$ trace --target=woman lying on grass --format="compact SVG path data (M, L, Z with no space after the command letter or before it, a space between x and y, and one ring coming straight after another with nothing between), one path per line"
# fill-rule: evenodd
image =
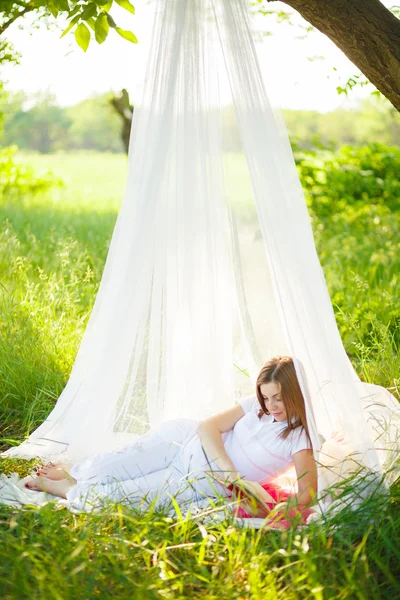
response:
M137 505L155 500L158 505L168 502L173 495L179 502L195 501L205 497L215 498L219 495L229 496L230 484L242 481L246 490L253 490L256 496L263 492L262 483L268 492L268 482L294 464L298 482L298 493L291 501L291 505L308 505L313 501L317 490L317 473L307 426L304 401L292 359L288 357L276 357L265 363L257 379L256 395L241 400L238 405L199 423L185 419L169 421L140 437L135 443L120 450L97 455L90 459L73 465L51 463L38 471L37 478L26 484L29 489L45 491L67 499L73 507L79 510L90 510L105 500Z

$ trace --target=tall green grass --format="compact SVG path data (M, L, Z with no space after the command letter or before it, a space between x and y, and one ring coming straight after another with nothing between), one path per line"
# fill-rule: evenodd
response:
M390 506L383 509L379 502L369 502L368 509L357 513L357 519L351 510L329 523L316 523L304 530L274 531L241 530L229 519L219 523L210 523L204 510L202 514L187 517L177 514L173 517L151 509L145 513L117 506L105 508L101 514L75 515L62 507L54 508L48 505L40 509L30 508L16 512L0 507L0 594L3 599L58 600L103 598L144 599L174 598L303 600L316 599L394 599L400 596L400 555L398 541L400 533L399 488L394 491Z
M142 513L122 507L108 507L99 515L77 515L53 506L16 511L0 505L0 598L9 599L175 598L324 599L400 598L400 515L399 511L400 485L392 486L390 502L383 506L380 499L372 498L356 513L346 511L328 524L317 523L305 530L259 532L236 529L232 521L214 525L198 517L190 519L178 515L172 519L161 512ZM66 184L34 195L28 193L3 197L0 207L0 440L3 448L22 439L46 418L66 382L95 297L124 188L127 164L124 156L78 153L49 156L28 155L23 158L39 172L50 167ZM316 241L345 346L361 377L390 388L396 395L399 384L399 265L400 221L397 209L368 200L364 207L349 201L341 210L318 212L318 179L314 156L300 169L308 196ZM28 474L32 463L7 459L0 462L0 471ZM243 200L243 217L251 220ZM325 175L337 167L326 166ZM237 193L241 192L239 175Z
M5 441L24 437L45 418L66 382L96 293L118 209L123 193L126 171L125 156L78 154L47 157L45 163L42 157L31 155L24 159L39 172L49 168L64 180L65 185L42 194L5 197L0 208L0 411L0 438Z

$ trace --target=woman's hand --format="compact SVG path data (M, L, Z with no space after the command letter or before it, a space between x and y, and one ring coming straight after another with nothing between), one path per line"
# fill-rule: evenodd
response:
M269 513L271 509L275 506L276 502L272 496L257 482L244 479L240 479L235 485L233 494L233 498L238 498L239 502L238 507L247 513L254 517L258 517L265 518Z
M232 488L232 484L236 484L240 479L240 474L235 471L224 471L226 472L211 470L205 471L207 475L208 475L219 483L225 487L230 489Z

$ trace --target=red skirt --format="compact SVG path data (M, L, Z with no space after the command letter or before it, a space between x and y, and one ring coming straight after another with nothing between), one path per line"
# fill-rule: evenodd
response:
M266 503L266 507L272 511L271 518L267 520L266 525L280 529L287 529L291 526L305 524L308 516L314 512L310 509L300 505L287 511L273 510L276 505L277 504L284 502L295 495L284 490L274 483L269 482L261 484L263 488L273 499L275 503ZM239 505L235 508L234 513L235 516L241 518L253 518L253 515L249 514Z

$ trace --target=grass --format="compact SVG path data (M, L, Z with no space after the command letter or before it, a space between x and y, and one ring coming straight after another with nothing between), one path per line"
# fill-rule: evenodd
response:
M81 598L181 599L185 598L294 600L315 598L370 599L398 598L400 594L400 578L398 538L400 534L399 505L399 489L393 495L390 506L384 509L377 502L358 512L356 520L352 510L329 524L314 524L305 530L294 530L285 532L245 530L237 529L229 520L214 525L198 515L188 519L178 514L173 518L163 513L150 510L144 514L121 506L108 507L100 514L91 515L73 514L63 507L44 506L40 509L30 508L16 512L0 506L0 592L2 598L61 600ZM377 516L371 521L372 509Z
M0 440L19 439L27 434L43 420L66 383L96 293L123 190L126 167L126 157L111 155L53 155L45 158L31 155L23 158L40 172L45 166L65 180L65 186L42 195L15 198L0 205L0 271L1 275L0 318L1 341L0 346L1 375L0 384L1 411Z
M160 512L141 513L121 507L107 507L100 515L77 515L53 505L16 511L0 505L0 598L5 599L63 599L123 598L294 599L400 599L400 484L394 484L388 504L372 497L357 513L345 512L328 524L317 523L304 530L260 532L236 529L231 521L214 525L201 518L170 517ZM49 167L67 183L42 194L9 198L0 205L0 441L3 448L20 440L44 420L67 381L96 292L125 183L126 161L124 156L79 153L49 156L29 155L22 157L39 171ZM363 378L396 390L399 384L398 321L400 295L398 259L399 219L395 213L382 210L371 234L371 213L324 219L312 214L316 240L346 349ZM30 470L32 463L7 459L0 462L0 472L17 471L22 477ZM243 215L251 220L244 203ZM383 259L379 252L386 247Z

